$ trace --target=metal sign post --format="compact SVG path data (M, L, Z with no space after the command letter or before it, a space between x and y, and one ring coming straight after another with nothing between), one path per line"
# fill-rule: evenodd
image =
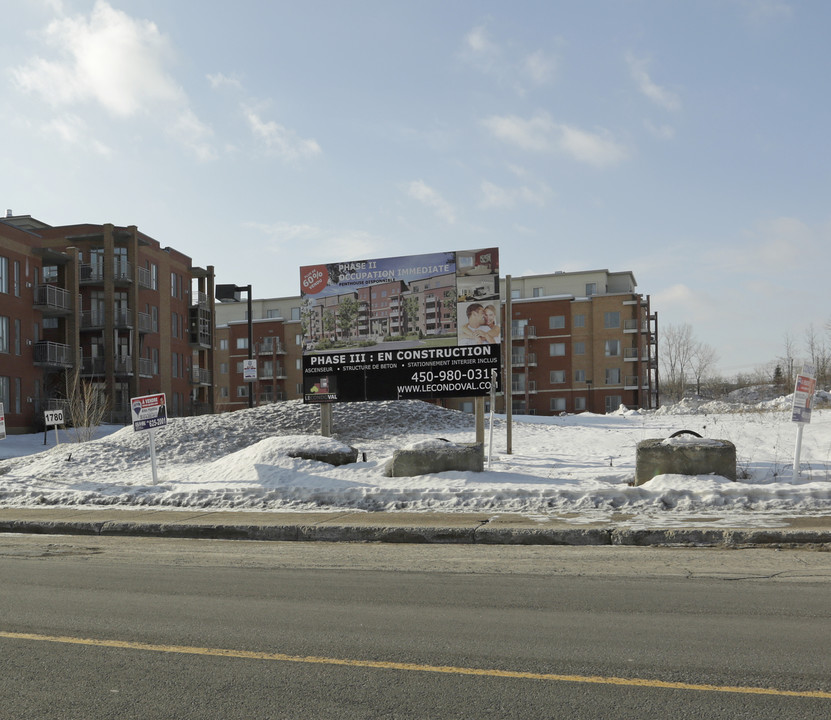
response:
M149 439L153 484L158 484L155 444L155 429L167 425L166 400L164 392L153 395L131 398L130 404L132 414L134 431L149 431Z
M792 482L796 482L798 478L803 430L805 425L810 423L814 395L816 388L815 372L813 366L805 365L801 374L797 376L793 398L792 415L792 421L797 423L797 432L793 467Z
M4 411L4 406L2 402L0 402L0 440L5 439L6 437L6 431Z

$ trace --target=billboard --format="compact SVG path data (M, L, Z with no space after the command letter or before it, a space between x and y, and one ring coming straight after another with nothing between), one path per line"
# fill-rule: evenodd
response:
M300 268L304 398L305 403L480 396L490 394L492 371L496 370L497 390L501 381L501 348L499 263L497 247L306 266Z

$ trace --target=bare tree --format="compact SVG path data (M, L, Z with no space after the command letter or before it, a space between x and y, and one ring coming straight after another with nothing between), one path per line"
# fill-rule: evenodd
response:
M795 379L795 341L793 336L790 332L786 332L783 339L784 345L784 355L781 359L783 368L785 387L793 387Z
M818 335L813 325L811 323L806 331L805 338L806 348L812 364L815 370L817 380L820 386L826 385L829 380L829 373L831 373L831 350L823 338Z
M102 422L109 408L109 403L105 395L91 382L82 380L80 376L80 367L76 366L73 370L66 372L64 376L66 399L66 408L77 442L86 442L92 439L95 430Z
M696 383L696 394L701 395L701 390L702 382L713 370L718 359L718 355L715 348L705 343L696 342L695 346L689 362L690 372Z
M697 345L693 338L691 325L685 323L680 325L671 324L664 327L661 338L661 345L660 360L663 379L661 385L663 393L676 400L682 398L686 389L687 375Z

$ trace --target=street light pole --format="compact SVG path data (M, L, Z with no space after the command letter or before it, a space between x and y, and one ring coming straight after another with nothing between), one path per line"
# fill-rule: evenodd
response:
M252 285L250 284L244 287L247 292L247 307L248 329L248 359L253 360L253 324L252 301ZM256 386L256 379L249 385L249 394L248 398L249 402L249 408L253 408L254 404L253 391Z

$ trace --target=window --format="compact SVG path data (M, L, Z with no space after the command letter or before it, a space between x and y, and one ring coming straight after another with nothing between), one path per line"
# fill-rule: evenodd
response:
M277 319L282 318L281 311L278 309L270 309L266 311L266 317L270 319Z
M8 272L8 259L4 257L0 256L0 293L8 293L8 287L9 281Z
M20 261L14 261L14 296L21 297L20 276Z
M549 350L551 356L565 356L566 353L565 348L565 343L550 343Z
M520 299L521 297L521 291L512 289L511 294L511 298L514 299Z
M586 409L586 397L574 397L574 407L576 411L581 411Z
M301 358L297 358L296 361L296 369L298 370L302 370L302 360Z
M303 335L301 334L296 334L295 337L295 343L300 347L303 343Z
M549 329L561 329L565 328L565 315L559 315L555 316L549 316Z
M177 276L175 272L171 272L170 277L171 296L176 298L177 293L176 289L177 285Z
M229 389L227 386L224 386L220 387L220 397L226 400L229 396Z
M244 362L239 360L236 364L236 372L239 374L243 374L244 370Z
M542 287L537 287L532 289L532 296L536 298L536 297L540 297L544 296L544 288Z
M9 353L9 318L4 316L0 316L0 352L5 353Z
M611 340L605 340L605 355L608 357L613 357L620 356L620 341L615 339Z
M10 380L8 377L0 376L0 402L6 407L10 407Z
M236 343L236 349L248 349L248 337L243 337L241 338L237 338Z
M14 410L16 414L21 414L22 411L21 408L22 385L21 378L15 378L14 383L15 388L14 405Z
M597 283L587 283L585 286L585 292L586 296L594 296L597 292Z
M550 384L561 384L565 382L565 370L555 370L550 372Z
M179 338L179 318L177 312L172 312L171 317L172 338Z
M300 316L301 311L300 307L292 307L291 310L291 320L294 321L299 321L301 318L301 314Z
M151 309L151 317L152 331L158 333L159 329L159 311L158 307L153 306Z
M620 311L610 311L604 313L604 328L608 329L619 328L620 326Z
M151 282L150 282L152 290L158 290L158 266L152 262L150 265Z
M178 357L176 353L171 353L171 358L172 378L178 378Z
M225 350L227 351L229 346L228 339L220 339L219 344L219 349L221 350Z
M244 385L242 386L237 386L237 398L247 398L249 395L249 385Z
M21 323L20 319L16 318L14 320L14 341L15 355L21 355ZM57 328L57 322L56 325Z
M621 406L622 402L621 396L617 395L611 395L605 397L605 412L610 413L616 411Z
M581 313L582 314L575 314L573 320L573 326L576 328L584 328L586 325L586 315Z
M586 375L585 370L575 370L574 380L577 382L584 383L586 380Z
M585 355L585 341L577 341L573 343L573 351L574 355Z
M153 375L158 377L159 373L159 349L153 348L155 349L151 349L151 353L153 369Z
M228 363L220 363L220 374L228 374Z
M550 407L551 411L557 412L561 412L566 410L566 402L565 398L551 398L550 403Z
M621 372L619 368L607 368L605 372L605 385L615 385L620 384L621 380Z

